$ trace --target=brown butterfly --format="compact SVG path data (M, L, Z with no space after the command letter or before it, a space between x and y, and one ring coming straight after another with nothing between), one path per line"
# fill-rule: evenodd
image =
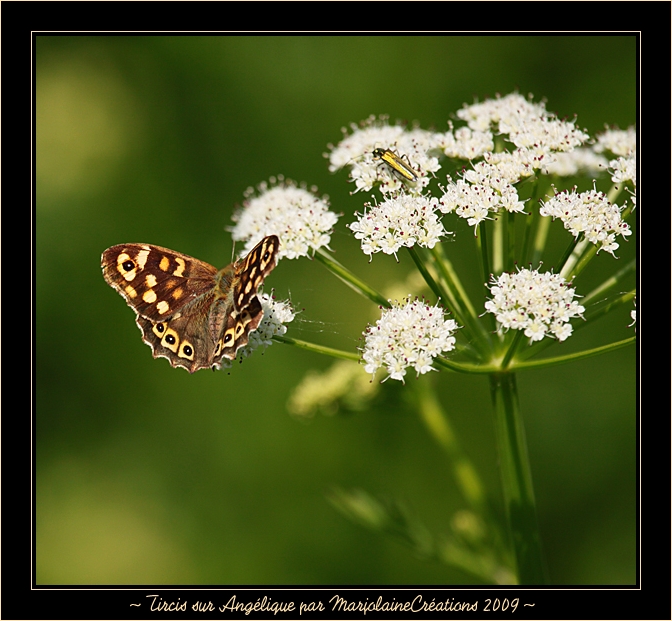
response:
M103 252L101 260L104 279L120 293L137 315L136 320L145 342L152 348L154 357L166 357L173 367L183 367L191 373L203 368L219 369L223 357L233 361L238 350L248 343L249 333L257 328L263 317L263 310L256 291L275 266L279 243L278 236L272 235L261 240L246 257L219 270L207 263L172 250L148 244L122 244L111 247Z

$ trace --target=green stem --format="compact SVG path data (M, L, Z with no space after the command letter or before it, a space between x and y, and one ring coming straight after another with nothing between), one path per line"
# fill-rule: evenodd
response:
M442 247L437 245L430 251L434 260L433 264L446 285L446 292L450 298L450 309L461 324L468 327L475 339L475 345L482 358L488 350L490 345L490 337L478 317L472 304L455 271L451 261L445 257Z
M442 245L436 245L431 251L436 266L449 288L449 292L455 299L455 303L463 314L462 306L472 318L477 319L477 315L473 306L457 274L451 261L447 258Z
M541 191L541 185L537 177L529 200L530 210L525 222L525 228L519 265L523 266L528 264L532 237L534 232L537 228L539 221L541 217L539 213L539 194Z
M359 361L361 357L358 353L344 351L303 341L289 337L278 335L273 336L274 341L295 346L307 350L337 358L355 361Z
M321 262L335 275L347 285L358 293L369 299L379 305L388 308L392 307L390 302L382 295L370 287L327 253L321 248L316 251L315 256Z
M548 358L526 362L517 362L513 364L511 368L517 370L553 366L611 352L636 342L636 335L626 339L606 345L587 350L556 357Z
M515 247L516 243L515 226L515 213L511 212L507 212L506 216L507 218L507 239L508 253L506 263L506 270L511 272L514 268L515 260Z
M476 237L476 243L481 253L481 257L483 280L486 286L486 293L487 291L487 283L489 282L491 273L493 273L488 252L487 235L486 222L482 221L478 226L478 233Z
M510 344L504 357L501 365L502 369L507 369L519 346L522 341L525 333L521 330L517 330Z
M584 307L592 302L596 298L615 286L620 282L628 275L635 272L636 268L636 260L633 259L615 274L606 280L581 299L581 303Z
M482 516L487 513L486 500L483 486L473 465L463 452L448 418L442 408L428 378L424 378L412 384L415 390L420 413L423 421L438 444L446 451L452 463L454 476L462 494L476 512Z
M449 303L450 297L436 281L430 273L418 253L414 247L406 247L415 264L426 282L437 298L441 300L444 305Z
M481 264L483 279L484 298L487 298L489 294L488 284L489 284L491 275L493 272L488 253L487 242L487 235L486 222L482 221L478 227L478 234L476 237L476 243L481 253ZM496 324L494 316L490 314L489 319L493 333L496 329Z
M567 265L570 258L573 254L576 248L580 238L576 238L571 241L565 251L565 252L557 264L562 268Z
M497 276L501 274L505 269L505 248L506 244L505 235L507 231L507 228L504 221L505 217L505 213L500 213L495 216L493 228L492 259L492 273Z
M567 281L569 281L583 270L587 264L595 255L597 250L596 246L591 244L582 234L575 244L570 255L562 265L560 275ZM588 248L589 244L593 247Z
M540 218L536 233L533 248L533 252L531 261L531 265L538 265L541 260L544 248L546 247L546 243L550 227L551 217L540 217Z
M518 399L515 376L511 373L492 373L490 377L490 384L495 416L496 437L506 511L514 554L516 559L518 578L521 585L547 584L542 554L540 534L538 528L532 478L523 425Z

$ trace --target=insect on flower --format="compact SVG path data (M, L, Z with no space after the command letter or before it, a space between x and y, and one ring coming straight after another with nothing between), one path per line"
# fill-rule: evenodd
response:
M418 181L418 174L412 167L406 155L406 161L389 149L376 148L372 151L374 158L379 159L391 168L397 174L407 181L414 183Z

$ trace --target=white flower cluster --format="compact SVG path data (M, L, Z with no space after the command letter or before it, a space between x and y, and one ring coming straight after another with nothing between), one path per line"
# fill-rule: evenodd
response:
M260 239L266 236L276 234L280 240L278 259L285 257L291 259L308 255L309 250L315 250L329 244L331 231L339 216L330 210L326 198L319 198L315 194L281 178L271 180L271 184L262 183L259 187L257 197L253 189L248 189L243 208L232 217L237 224L232 229L233 240L242 240L246 242L244 252L249 252Z
M470 226L476 226L491 214L503 211L518 213L523 212L524 204L519 198L515 184L538 171L545 173L558 171L558 158L571 152L589 138L587 134L575 128L573 123L559 120L545 109L543 104L529 101L517 93L465 107L457 112L458 117L466 121L471 134L464 134L465 138L480 136L482 161L474 164L473 169L464 172L461 179L454 182L449 178L449 182L440 201L440 210L445 213L455 212L458 216L467 219ZM491 152L492 147L486 148L486 135L492 138L491 129L500 136L504 136L517 147L512 151ZM444 152L450 155L449 144L444 146ZM578 159L571 164L575 170L578 166ZM571 160L564 159L565 169ZM591 164L596 165L593 157Z
M425 300L413 299L409 296L403 303L395 302L392 308L383 310L381 318L377 321L375 326L369 326L365 334L365 344L362 357L367 373L375 374L379 368L385 367L391 379L403 381L407 368L413 367L418 376L435 369L431 366L434 358L447 351L453 350L455 346L455 338L453 334L458 327L455 321L444 319L444 310L438 306L430 306Z
M492 277L490 291L493 297L485 303L486 311L495 314L497 320L504 329L524 330L524 334L533 341L541 340L546 336L553 336L562 342L572 334L571 318L581 315L585 309L575 299L575 289L568 286L564 279L559 274L541 273L536 270L522 269L515 273L503 273L498 278Z
M608 160L603 156L598 154L591 148L584 147L575 149L573 151L554 154L554 161L547 165L543 168L544 172L561 177L575 176L580 173L596 176L604 172L608 166Z
M467 219L470 226L476 226L492 212L503 210L510 212L523 212L524 204L519 198L518 193L513 184L523 176L527 176L529 168L524 160L517 159L514 154L486 154L485 160L475 164L473 169L465 172L462 179L449 183L439 201L439 209L444 213L454 212L460 217Z
M357 239L361 240L361 250L372 258L373 253L382 252L395 255L401 247L411 247L416 244L431 249L447 233L437 215L438 199L401 194L373 206L366 204L371 208L362 214L357 214L358 220L348 225Z
M594 189L577 195L576 190L559 192L555 196L541 204L540 215L561 219L566 229L572 233L576 239L582 233L588 241L598 246L598 250L604 250L614 255L614 251L620 246L615 240L616 234L626 237L631 234L630 226L621 218L622 208L609 202L606 195Z
M452 158L472 160L494 150L494 141L492 132L474 130L469 127L462 127L455 130L451 130L443 134L437 134L436 139L437 146L443 151L445 155Z
M534 103L517 93L512 93L506 96L467 106L457 112L457 116L466 121L471 129L484 132L494 127L497 134L508 135L508 139L518 147L548 152L555 151L570 151L590 138L587 134L575 128L573 123L559 120L554 114L548 112L543 103Z
M612 176L611 178L614 183L622 183L626 181L631 181L636 188L637 183L636 154L632 154L626 157L622 156L609 162L609 166L612 172Z
M619 156L627 156L633 154L636 150L636 129L631 127L626 130L621 130L616 128L612 129L607 128L605 131L596 136L597 141L593 148L596 153L600 153L607 151Z
M401 125L390 125L386 117L377 118L372 116L359 125L351 124L352 134L343 129L344 137L338 145L332 146L329 155L329 171L335 172L346 166L351 166L350 176L356 187L355 191L369 191L378 183L383 194L396 193L403 189L417 194L430 183L428 175L435 172L440 168L438 158L429 154L437 147L435 135L431 132L417 128L408 129ZM372 153L378 148L392 151L395 155L404 160L417 175L417 181L409 184Z
M248 357L255 349L262 348L262 351L272 344L272 337L276 335L282 335L287 332L287 328L285 324L290 323L296 317L289 301L277 301L273 299L271 295L265 293L258 295L265 315L256 330L250 332L248 344L239 350L240 358Z

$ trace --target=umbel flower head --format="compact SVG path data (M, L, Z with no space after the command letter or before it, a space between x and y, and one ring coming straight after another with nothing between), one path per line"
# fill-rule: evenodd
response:
M603 132L597 135L597 142L593 148L596 153L600 153L607 151L619 156L629 156L636 152L636 130L633 126L625 130L621 130L617 128L607 128Z
M369 326L365 333L365 344L362 356L367 373L374 375L379 368L384 367L392 379L403 381L407 368L413 368L418 376L434 369L431 364L435 358L444 352L453 350L455 346L455 338L453 334L458 327L454 320L444 318L444 310L438 305L432 306L422 299L412 299L410 296L402 302L395 301L391 309L383 309L382 315L375 326Z
M390 125L387 117L371 117L359 124L351 124L352 133L348 134L347 129L343 129L344 138L335 146L331 145L331 152L328 156L329 160L329 171L335 172L346 166L351 166L350 176L356 187L355 191L369 191L378 183L382 194L397 193L403 189L408 192L419 193L429 184L429 176L440 168L438 158L429 153L439 147L435 134L419 128L409 129L402 125ZM417 180L409 185L381 161L373 152L377 149L390 150L405 161L417 174Z
M307 256L310 250L314 251L329 244L332 230L339 216L330 210L326 197L321 198L302 187L298 187L291 181L279 177L271 179L270 184L264 182L258 186L258 194L250 187L246 193L246 199L241 210L234 214L233 219L237 224L232 228L232 236L234 240L246 241L245 252L249 252L260 238L270 235L277 235L281 241L277 259L285 257L290 259Z
M569 286L560 275L548 272L542 273L536 270L522 269L514 273L503 273L498 278L492 277L490 291L493 297L485 303L486 311L495 314L497 320L502 328L524 330L524 334L533 341L541 340L546 336L553 336L562 342L572 334L571 318L581 315L585 309L575 299L575 289Z
M417 244L423 247L433 248L447 232L445 230L436 212L438 202L436 198L401 194L372 206L368 204L370 210L358 215L358 220L347 226L355 233L355 238L361 240L361 250L371 257L373 253L382 252L395 255L401 247L411 247Z
M468 132L457 130L454 137L462 136L471 143L474 155L483 157L482 161L474 163L471 170L465 170L456 182L448 176L448 184L440 201L440 210L444 213L454 212L460 217L467 219L470 226L476 226L489 217L489 213L521 213L524 206L515 184L535 174L570 174L582 169L595 169L601 164L606 163L606 159L584 154L573 157L569 155L589 138L588 134L576 128L572 122L562 121L546 110L544 103L533 103L516 92L507 96L463 107L456 115L468 123ZM450 132L439 141L445 153L452 157L464 157L465 150L449 140L454 135ZM491 139L494 134L513 145L514 149L492 152Z
M503 135L518 148L537 150L541 152L570 151L579 146L590 137L584 132L577 129L572 122L559 120L553 113L547 111L543 102L535 103L527 99L518 93L511 94L471 105L465 105L457 113L458 118L466 121L472 130L483 132L494 129L496 134Z
M614 240L617 234L627 238L631 233L630 227L621 217L621 212L623 208L609 202L605 194L594 189L577 195L576 190L560 192L547 201L543 202L539 212L543 216L548 216L561 219L565 227L576 237L583 234L588 241L598 247L598 252L603 249L615 256L614 252L620 245Z

